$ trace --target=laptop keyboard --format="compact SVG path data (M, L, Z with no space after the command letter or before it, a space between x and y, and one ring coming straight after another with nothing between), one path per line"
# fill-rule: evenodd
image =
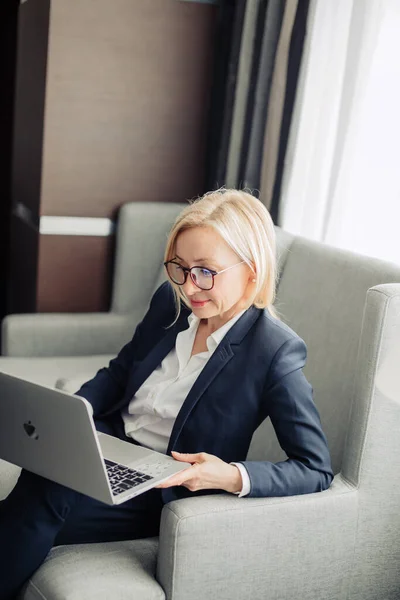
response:
M111 461L105 458L104 460L113 495L117 495L123 492L133 488L147 481L154 479L152 476Z

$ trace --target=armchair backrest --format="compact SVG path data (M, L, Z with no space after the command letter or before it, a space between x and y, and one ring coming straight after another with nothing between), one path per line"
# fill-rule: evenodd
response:
M163 257L168 234L178 214L184 207L185 203L151 202L133 202L122 205L118 217L111 311L116 313L127 314L134 314L138 322L144 315L148 306L149 300L161 277Z
M364 310L368 289L381 283L400 283L400 266L335 248L297 236L292 235L277 228L278 253L281 271L275 306L283 321L295 330L306 342L308 349L308 358L304 373L314 388L314 398L320 413L324 430L327 435L335 474L341 470L343 454L353 393ZM262 458L275 461L285 458L278 444L270 422L266 420L255 433L248 457L254 460Z

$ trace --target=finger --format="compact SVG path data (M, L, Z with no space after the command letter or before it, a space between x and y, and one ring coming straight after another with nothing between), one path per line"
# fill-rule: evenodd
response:
M201 459L201 453L197 453L193 454L176 452L177 451L172 451L172 454L175 459L178 460L186 462L191 462L191 463L200 461Z
M174 475L170 477L166 480L157 486L154 487L169 487L178 486L182 485L193 478L193 473L190 468L184 472L180 474Z
M165 481L154 487L159 488L167 488L181 485L181 483L177 482L178 481L168 479L168 480Z

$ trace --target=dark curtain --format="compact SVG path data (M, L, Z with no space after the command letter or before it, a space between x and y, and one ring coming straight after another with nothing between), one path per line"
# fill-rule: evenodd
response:
M244 135L239 176L239 185L245 187L258 190L260 186L261 169L263 152L263 142L267 117L271 86L277 48L284 10L284 2L280 0L269 0L262 15L260 10L258 30L256 34L253 58L253 75L251 80L255 82L249 89L247 104L246 119L244 126Z
M297 86L306 33L307 18L309 9L309 0L304 0L298 4L290 47L285 99L282 123L281 128L278 159L275 177L272 200L270 207L270 212L274 222L278 224L278 216L285 157L286 153L292 116L293 112Z
M216 32L215 65L210 106L210 116L206 163L206 189L213 189L222 186L251 189L255 195L259 195L263 170L270 159L275 180L268 183L273 185L273 194L267 194L268 200L261 196L275 220L278 210L283 168L306 30L309 0L222 0L219 7L219 16ZM278 127L279 145L275 156L268 156L267 126L270 105L272 101L271 86L279 84L283 79L285 83L282 119L273 126ZM289 48L282 48L282 36L283 26L288 27L288 16L291 28ZM276 62L278 48L287 54L288 61ZM285 69L277 73L276 69Z
M228 149L237 74L237 66L239 55L242 30L242 17L246 2L233 0L220 0L218 7L218 14L215 37L214 58L214 65L210 103L209 126L207 145L205 185L207 191L221 186L225 180L226 162Z

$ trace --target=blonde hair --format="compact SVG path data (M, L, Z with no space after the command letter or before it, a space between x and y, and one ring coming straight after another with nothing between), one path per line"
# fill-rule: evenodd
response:
M169 234L164 257L165 262L173 259L176 254L176 242L179 234L188 229L196 227L211 227L217 232L241 259L245 262L256 275L256 283L247 308L252 305L258 308L266 308L274 318L280 318L272 305L275 299L277 275L275 230L273 222L267 209L259 200L249 193L243 190L221 188L215 191L208 192L201 197L189 203L178 216ZM181 301L189 308L189 303L181 287L170 281L174 292L177 311L175 322L180 315Z

